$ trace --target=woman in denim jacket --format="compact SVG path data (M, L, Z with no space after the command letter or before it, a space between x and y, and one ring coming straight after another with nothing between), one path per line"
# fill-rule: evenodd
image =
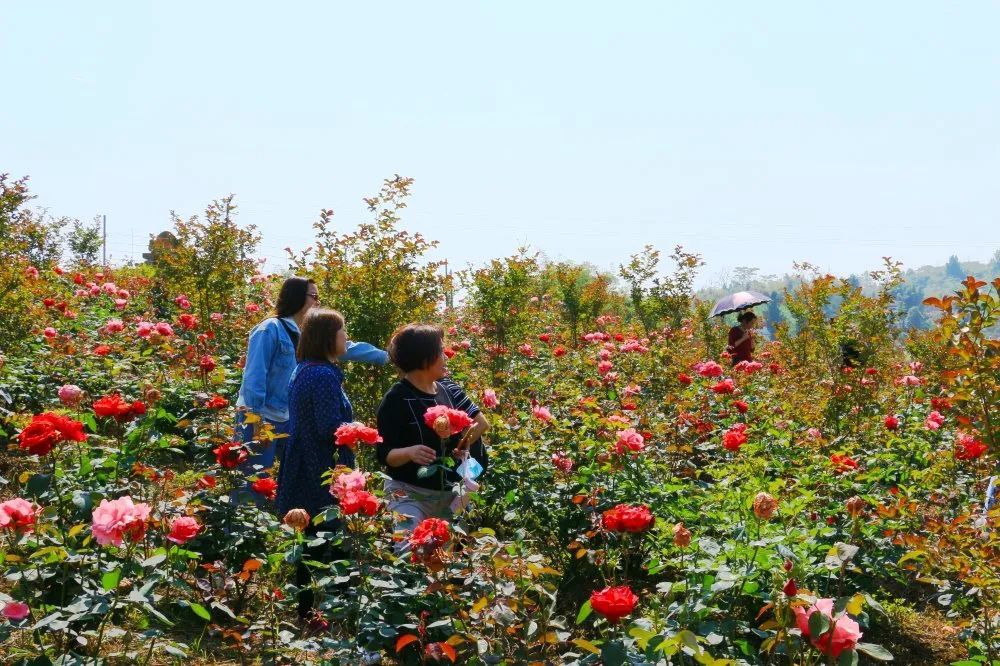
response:
M276 434L287 434L289 423L288 395L291 376L296 364L296 348L299 336L299 329L308 311L319 303L320 299L315 281L294 276L285 280L279 293L275 315L261 322L250 332L242 382L236 407L240 410L238 435L253 448L254 453L241 469L249 476L265 477L276 459L276 450L282 446L283 438L273 442L253 442L258 426L254 424L243 425L243 413L252 412L271 425ZM339 361L357 361L383 365L389 360L386 352L370 344L362 342L347 342L345 351Z

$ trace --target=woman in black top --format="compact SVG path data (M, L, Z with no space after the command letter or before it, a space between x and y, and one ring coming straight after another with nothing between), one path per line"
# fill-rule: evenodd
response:
M439 327L410 324L396 331L388 347L390 359L403 374L402 379L392 386L383 398L377 413L377 426L383 441L377 446L377 455L390 477L385 486L389 509L400 516L396 526L397 532L411 530L425 518L432 517L451 519L456 495L453 488L463 480L453 469L420 477L420 467L443 463L444 457L463 458L470 452L485 469L487 462L480 436L489 428L486 419L457 384L445 377L446 367L442 331ZM424 413L437 404L465 411L475 421L463 433L443 438L424 422ZM405 542L397 541L397 551L405 552Z

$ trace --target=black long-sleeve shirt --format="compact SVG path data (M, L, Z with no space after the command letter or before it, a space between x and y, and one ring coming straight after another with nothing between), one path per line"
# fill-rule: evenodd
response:
M465 411L472 419L481 411L455 382L447 378L437 381L440 388L436 394L425 393L404 378L392 386L383 398L377 412L377 428L384 441L377 446L377 456L391 478L420 487L441 491L447 490L461 478L452 470L448 470L443 476L437 469L430 477L422 478L418 476L419 465L410 461L398 467L389 466L386 459L390 451L415 445L425 445L437 451L439 459L451 455L460 438L457 434L443 440L424 421L425 411L436 405L442 405Z

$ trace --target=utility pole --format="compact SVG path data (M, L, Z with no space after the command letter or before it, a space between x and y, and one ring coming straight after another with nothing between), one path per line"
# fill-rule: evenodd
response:
M453 309L453 293L450 281L450 276L448 260L444 259L445 275L445 292L446 307L449 309Z
M105 269L107 269L107 234L106 219L106 215L102 215L103 227L103 264Z

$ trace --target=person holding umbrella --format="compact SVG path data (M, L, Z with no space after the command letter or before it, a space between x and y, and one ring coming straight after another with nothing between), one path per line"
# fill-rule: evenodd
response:
M751 310L745 310L738 315L738 325L732 327L729 332L727 350L732 356L733 365L745 360L749 362L753 360L754 343L752 331L755 327L757 322L757 317Z
M710 317L720 317L733 313L739 312L738 325L730 328L726 350L732 355L734 365L742 361L752 361L754 347L752 330L756 327L758 317L750 310L755 306L770 302L770 298L760 293L752 291L741 291L722 298L716 303L711 312Z

